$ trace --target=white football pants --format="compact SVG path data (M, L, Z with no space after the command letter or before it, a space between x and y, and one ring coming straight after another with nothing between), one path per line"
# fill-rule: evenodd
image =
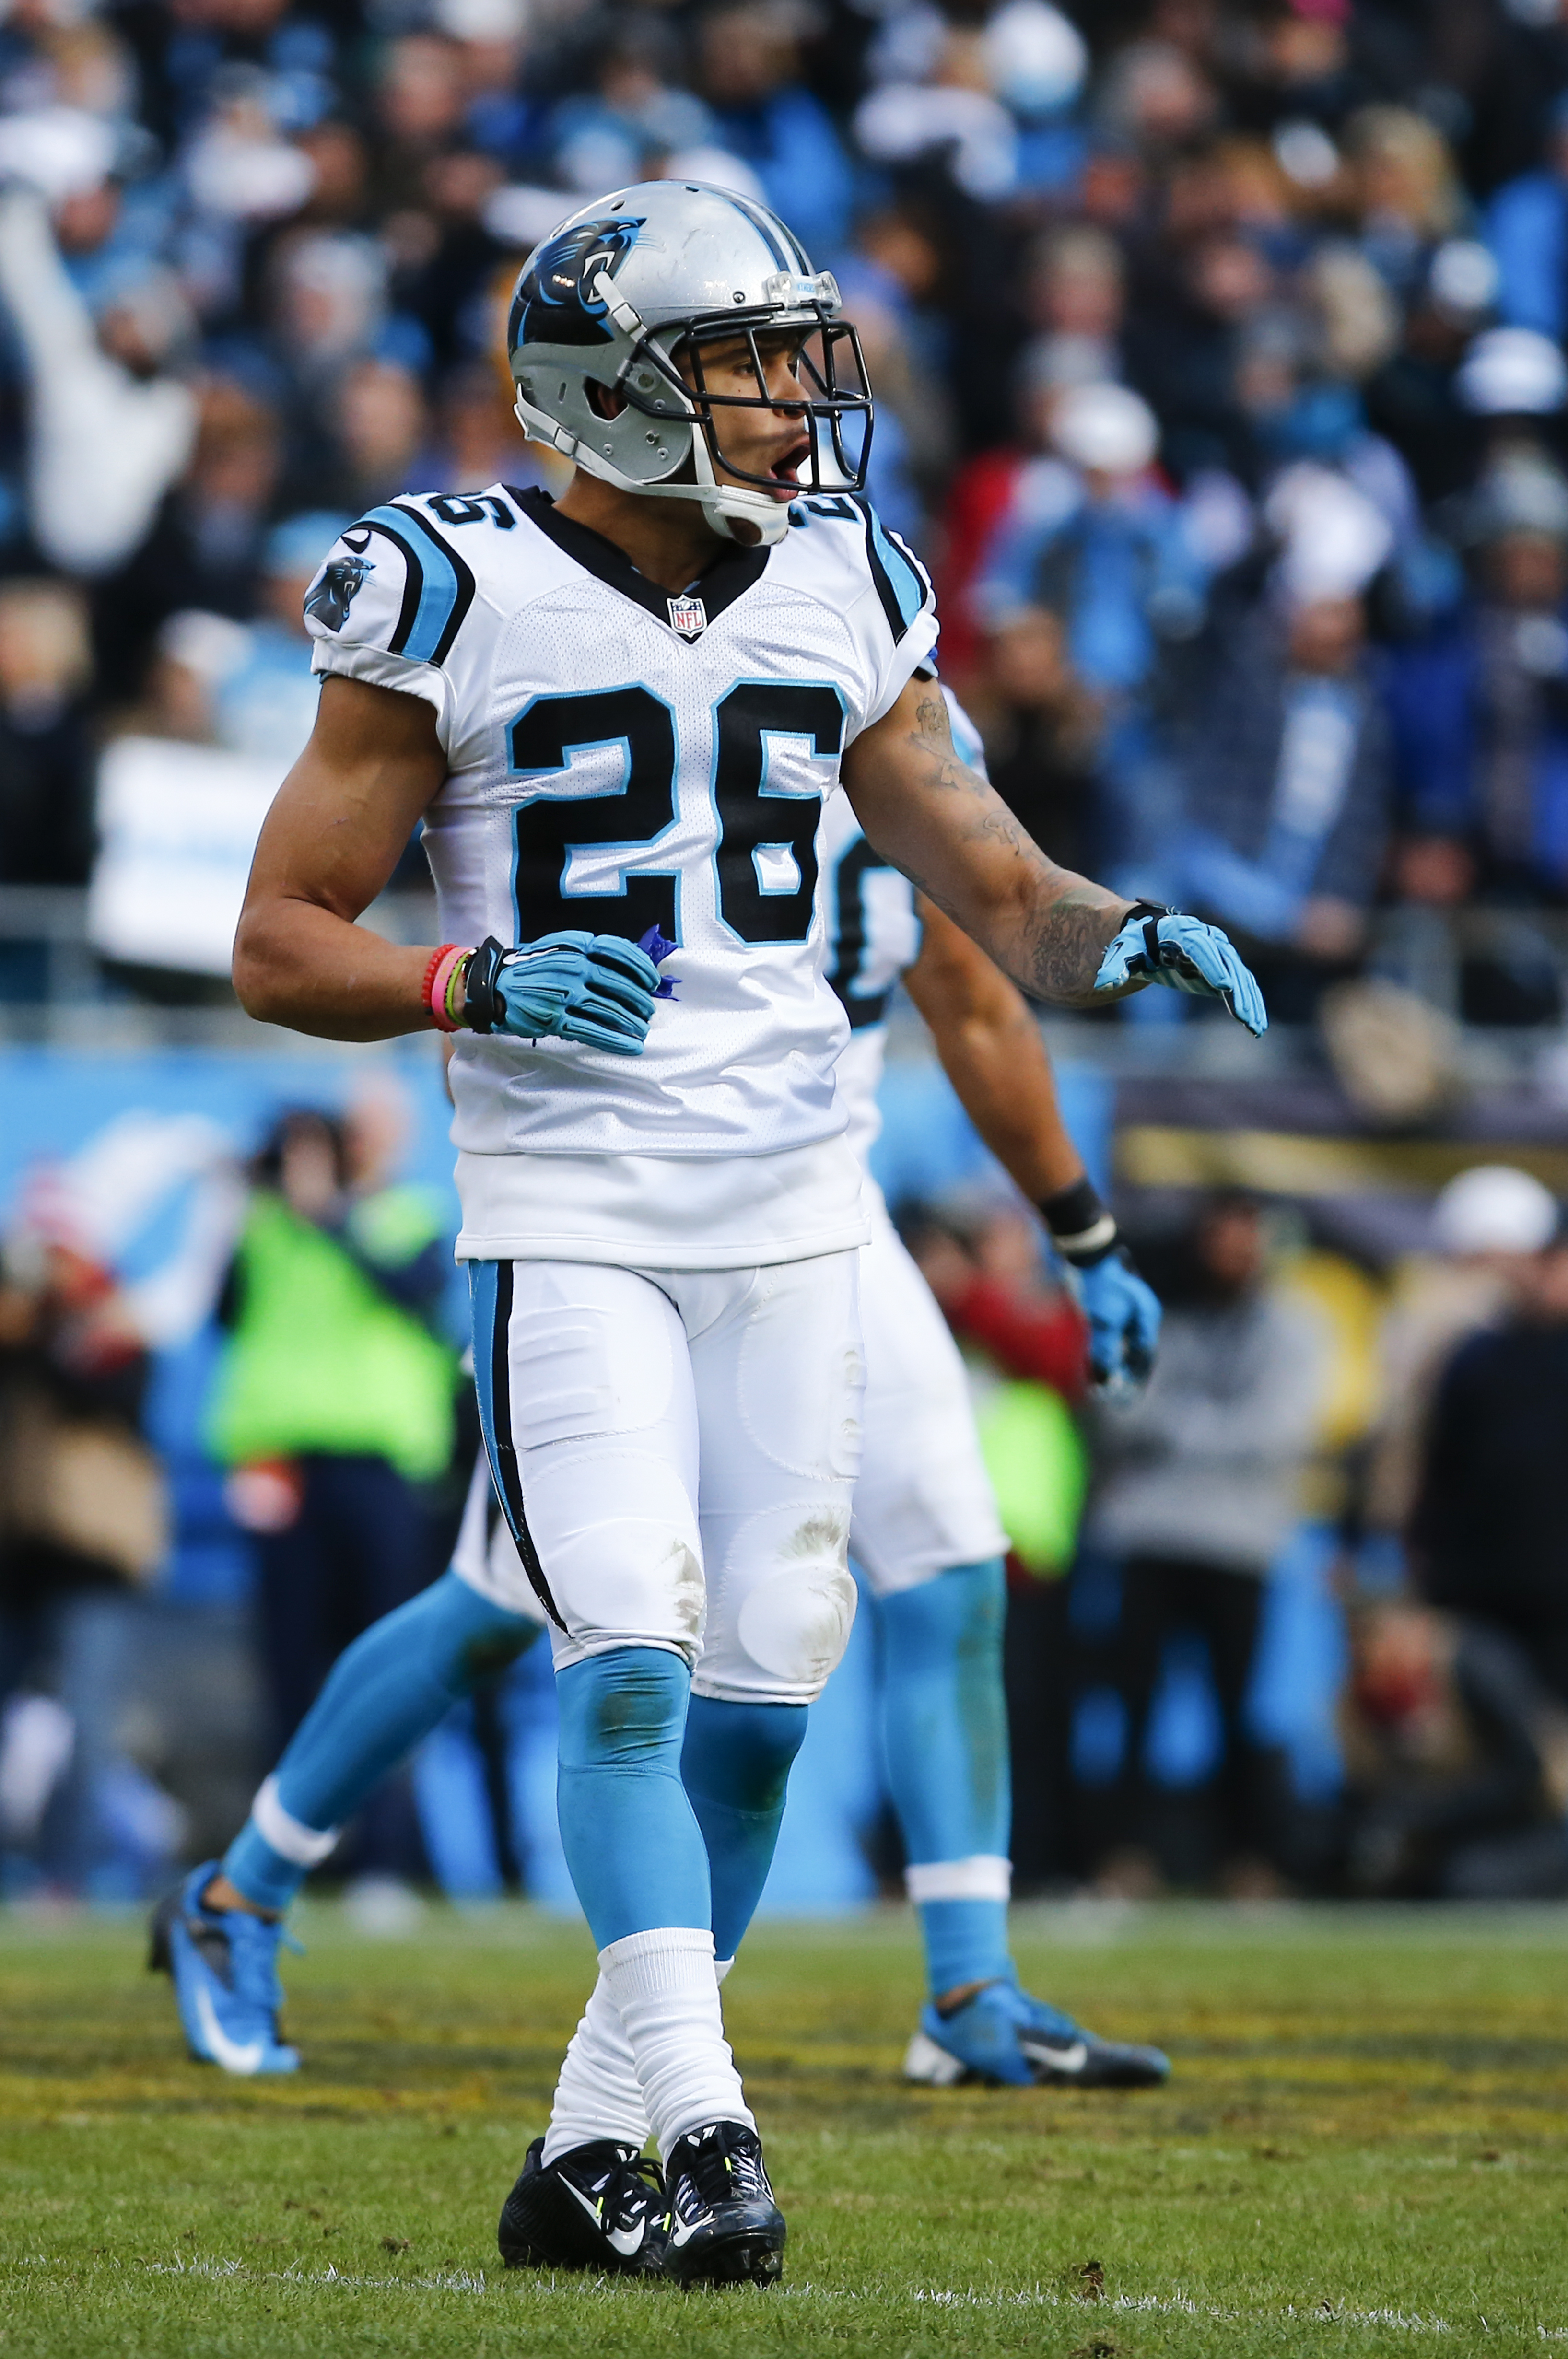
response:
M547 1261L474 1265L475 1373L489 1463L521 1561L510 1569L496 1549L463 1550L458 1571L503 1605L548 1616L557 1669L617 1647L646 1645L679 1653L692 1666L694 1692L724 1700L808 1704L816 1698L846 1647L856 1599L847 1563L852 1492L860 1460L863 1378L857 1313L858 1252L763 1267L721 1272L670 1272Z
M978 1563L1005 1552L1007 1545L981 1454L964 1361L931 1290L898 1237L877 1193L867 1187L874 1202L871 1240L861 1254L860 1306L866 1368L864 1461L854 1500L850 1551L876 1596L884 1596L924 1583L953 1566Z

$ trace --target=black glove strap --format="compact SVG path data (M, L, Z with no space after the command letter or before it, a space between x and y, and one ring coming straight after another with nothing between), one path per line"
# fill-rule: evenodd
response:
M497 938L487 937L471 955L464 981L463 1026L481 1034L492 1034L504 1026L505 1009L495 985L506 953Z
M1090 1267L1106 1257L1117 1248L1118 1234L1115 1218L1100 1198L1091 1180L1085 1176L1040 1202L1040 1209L1051 1235L1052 1244L1062 1257L1075 1267Z
M1160 905L1146 899L1139 899L1133 904L1127 919L1124 923L1141 919L1146 958L1151 969L1159 967L1163 962L1158 929L1160 921L1163 919L1176 914L1168 905Z

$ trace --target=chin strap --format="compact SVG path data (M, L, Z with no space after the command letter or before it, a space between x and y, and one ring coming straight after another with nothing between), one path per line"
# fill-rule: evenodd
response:
M554 450L590 474L636 496L681 499L700 504L712 528L743 547L780 542L789 528L789 508L763 493L720 484L714 475L706 440L696 419L691 420L691 456L698 479L694 484L644 484L626 474L544 414L532 408L519 394L513 410L527 437ZM757 542L741 540L733 527L741 521L754 527Z
M708 522L715 531L745 547L757 545L741 539L733 527L741 521L752 526L762 546L780 542L789 528L789 508L763 493L719 484L713 473L710 447L699 420L692 420L692 461L698 479L698 497Z

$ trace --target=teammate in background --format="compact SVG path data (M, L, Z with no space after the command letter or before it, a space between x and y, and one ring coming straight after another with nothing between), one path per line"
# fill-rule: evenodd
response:
M1151 1365L1161 1315L1157 1299L1137 1273L1061 1119L1047 1049L1021 995L974 942L871 847L845 796L828 804L822 836L832 944L829 975L852 1027L836 1071L849 1142L866 1170L872 1237L861 1258L860 1302L866 1365L864 1458L855 1496L849 1550L874 1598L882 1637L881 1726L889 1789L905 1843L907 1888L921 1921L930 1996L904 2065L908 2078L945 2085L963 2079L1136 2088L1162 2082L1170 2068L1160 2051L1105 2041L1021 1990L1007 1941L1011 1803L1002 1651L1006 1615L1005 1539L982 1459L962 1358L927 1285L896 1233L870 1173L890 991L899 973L979 1134L1044 1218L1088 1322L1092 1380L1117 1390L1140 1383ZM984 749L969 718L945 690L955 749L984 776Z
M325 679L316 733L268 814L235 947L235 984L252 1014L334 1038L458 1029L452 1075L479 1398L490 1463L523 1567L550 1622L561 1708L559 1804L563 1851L599 1951L600 1975L500 2229L506 2259L666 2273L681 2282L776 2278L786 2233L723 2027L717 1988L764 1882L805 1712L844 1650L855 1601L846 1559L863 1385L855 1290L866 1223L833 1080L845 1024L824 974L818 848L823 803L843 782L870 838L1034 996L1076 1006L1159 982L1217 996L1254 1032L1266 1022L1257 986L1225 937L1190 919L1125 901L1048 863L957 753L930 668L937 621L925 573L860 498L871 404L835 286L765 208L711 190L651 182L577 213L525 266L508 339L524 427L578 462L559 508L539 493L405 498L374 511L336 545L306 601ZM264 1791L220 1871L196 1870L165 1924L177 1981L275 2064L276 1916L332 1824L332 1777ZM381 1696L381 1730L523 1639L524 1621L453 1574L361 1639L339 1670ZM450 944L412 951L356 925L421 818Z

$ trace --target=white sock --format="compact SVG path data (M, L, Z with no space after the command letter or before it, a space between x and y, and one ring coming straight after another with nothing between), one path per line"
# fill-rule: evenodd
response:
M669 1927L634 1934L610 1945L600 1953L601 1981L620 2017L661 2161L683 2133L717 2120L737 2121L755 2127L723 2028L711 1931Z
M567 2052L557 2085L542 2157L547 2167L578 2146L604 2139L642 2149L648 2134L648 2117L630 2046L602 1971ZM731 1959L714 1962L715 1982L721 1985L735 1962Z
M547 2166L572 2148L593 2141L610 2140L641 2151L648 2134L648 2115L630 2047L602 1972L568 2049L556 2088L542 2158Z

